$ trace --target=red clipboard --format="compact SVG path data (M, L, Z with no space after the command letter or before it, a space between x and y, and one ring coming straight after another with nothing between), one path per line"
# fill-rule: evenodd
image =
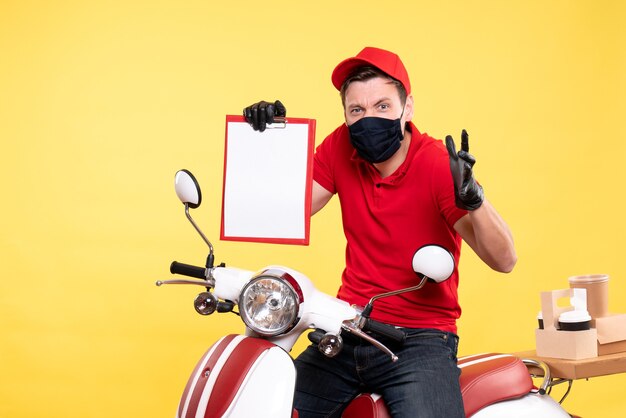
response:
M285 123L269 125L264 132L255 131L245 120L243 116L226 115L221 232L221 240L304 245L309 245L314 142L315 143L315 119L286 118Z

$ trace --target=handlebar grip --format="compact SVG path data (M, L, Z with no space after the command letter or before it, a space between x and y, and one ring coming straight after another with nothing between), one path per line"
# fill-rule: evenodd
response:
M175 261L174 260L170 266L170 271L172 274L176 274L188 276L201 279L206 279L206 270L204 267L200 267L186 264Z
M326 334L326 332L320 329L315 329L314 331L310 332L307 336L309 340L310 341L315 344L319 344L321 340Z
M406 333L403 331L390 325L367 318L364 326L362 331L370 331L377 334L391 339L400 343L404 343L406 339Z

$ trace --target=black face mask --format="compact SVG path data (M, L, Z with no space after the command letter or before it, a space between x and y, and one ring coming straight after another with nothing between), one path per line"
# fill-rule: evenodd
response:
M361 157L371 163L379 163L388 160L400 147L400 143L403 137L401 122L401 118L395 120L377 117L364 117L348 127L350 135L351 143Z

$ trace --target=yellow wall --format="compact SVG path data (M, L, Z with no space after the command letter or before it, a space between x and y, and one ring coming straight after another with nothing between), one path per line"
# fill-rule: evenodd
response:
M336 201L312 220L312 241L309 247L219 242L224 116L256 100L281 98L293 116L318 119L318 142L342 120L339 98L329 80L335 63L369 44L398 51L410 71L416 100L416 125L437 138L469 129L477 176L515 234L520 263L508 277L488 271L468 249L461 263L462 285L461 354L532 349L540 291L566 287L569 275L588 273L610 274L610 309L626 313L626 268L623 255L623 166L625 147L626 8L621 1L405 1L387 2L133 1L4 1L0 3L0 177L2 195L0 309L0 417L89 417L172 416L188 374L201 352L222 333L239 329L235 316L199 317L191 307L196 288L155 288L154 280L167 278L170 260L202 263L206 250L187 222L173 191L173 174L178 168L192 169L203 186L205 201L195 216L217 247L217 260L253 270L271 263L285 264L309 274L321 288L334 293L343 261L343 240ZM622 417L626 406L623 391L626 375L576 382L566 406L582 416Z

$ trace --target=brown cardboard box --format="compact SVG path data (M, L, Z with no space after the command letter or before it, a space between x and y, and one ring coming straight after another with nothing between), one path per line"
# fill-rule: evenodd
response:
M536 352L538 356L577 360L597 357L598 353L598 338L596 328L582 331L562 331L557 329L559 315L564 312L575 309L571 306L565 307L559 307L557 301L562 298L571 297L573 293L573 289L564 289L541 293L541 301L544 329L536 329Z
M626 352L599 356L594 358L579 360L569 360L557 358L543 357L538 356L535 350L515 353L516 357L533 359L545 362L549 367L553 378L574 379L584 379L601 376L622 373L626 373ZM541 369L533 369L533 373L537 375L542 375Z
M626 351L626 314L616 314L594 319L595 325L597 331L598 345L598 355L607 355Z

